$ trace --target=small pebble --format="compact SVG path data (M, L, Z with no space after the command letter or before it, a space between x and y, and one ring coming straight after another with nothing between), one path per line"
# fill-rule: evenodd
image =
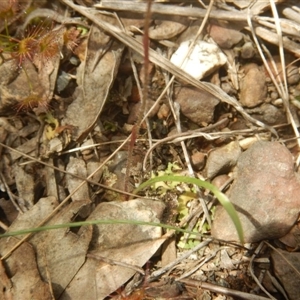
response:
M206 161L206 154L202 152L198 152L193 153L191 157L191 162L195 170L198 171L202 170L204 168Z

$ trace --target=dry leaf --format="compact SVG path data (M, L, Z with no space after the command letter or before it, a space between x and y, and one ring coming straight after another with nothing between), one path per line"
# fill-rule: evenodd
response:
M96 26L92 26L90 32L87 50L86 59L80 67L83 71L77 75L77 82L79 86L76 90L76 99L69 106L66 113L66 116L63 121L63 124L74 125L77 129L74 134L73 139L80 141L83 141L92 128L101 113L111 87L114 81L119 65L124 46L117 42L111 42L109 37ZM109 44L111 46L108 50Z

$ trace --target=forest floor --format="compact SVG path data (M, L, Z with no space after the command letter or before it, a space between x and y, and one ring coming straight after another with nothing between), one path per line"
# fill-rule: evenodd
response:
M300 229L298 217L300 209L299 149L300 79L299 65L300 5L295 1L272 0L268 1L226 0L183 1L41 0L0 0L0 257L0 299L7 299L224 299L299 299L300 269Z

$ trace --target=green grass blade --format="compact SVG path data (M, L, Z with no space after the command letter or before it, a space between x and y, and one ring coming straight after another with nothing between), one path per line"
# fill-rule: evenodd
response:
M195 178L184 176L168 175L164 175L166 176L161 176L155 177L143 183L136 189L132 192L135 194L147 187L153 185L153 184L161 181L172 182L181 182L193 184L202 187L211 191L219 201L226 211L230 217L233 222L238 234L240 242L243 244L244 242L244 236L242 226L240 220L234 207L226 195L218 190L214 185L208 182Z
M186 233L195 235L195 232L188 230L176 227L171 225L153 222L149 222L136 220L126 220L110 219L105 220L93 220L77 222L50 225L39 227L31 228L9 232L3 233L5 234L0 234L0 238L8 237L13 236L24 235L30 233L51 230L66 228L71 228L76 227L93 225L102 224L125 224L145 226L151 226L160 227L166 229L174 230L178 232ZM202 236L200 233L197 235Z

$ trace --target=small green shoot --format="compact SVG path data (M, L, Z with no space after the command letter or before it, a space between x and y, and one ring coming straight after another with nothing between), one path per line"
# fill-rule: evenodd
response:
M143 183L137 188L134 190L134 194L136 194L140 191L149 186L152 186L158 182L182 182L197 185L198 187L207 189L211 191L219 201L226 211L230 217L233 222L238 234L240 242L243 244L244 242L244 238L242 226L240 220L234 207L225 194L221 192L212 184L208 182L195 178L184 176L168 175L160 176L152 178L147 181Z

